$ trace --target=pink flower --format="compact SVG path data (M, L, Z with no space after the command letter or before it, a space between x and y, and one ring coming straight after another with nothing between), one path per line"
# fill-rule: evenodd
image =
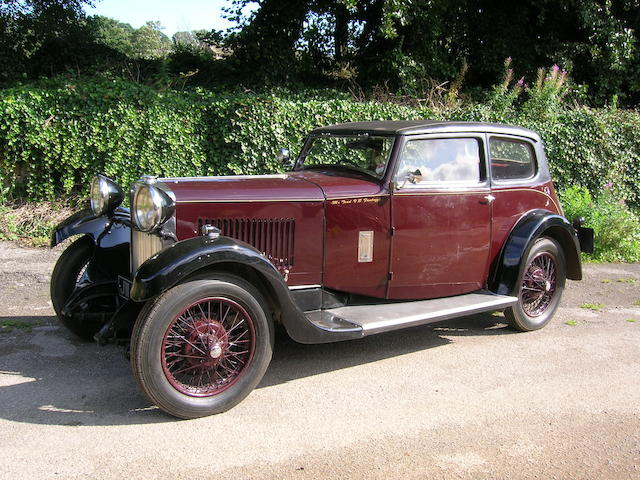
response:
M626 203L624 199L620 199L618 202L618 204L622 205L626 205Z
M523 76L522 78L518 80L517 85L521 87L523 87L525 85L524 78Z
M556 64L555 63L552 67L552 71L555 73L559 71L560 69L558 65Z
M610 190L613 186L613 182L608 182L608 183L604 185L604 189L606 190Z

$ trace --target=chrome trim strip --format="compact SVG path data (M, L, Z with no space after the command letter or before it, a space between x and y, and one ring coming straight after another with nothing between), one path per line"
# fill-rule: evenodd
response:
M300 285L288 286L289 290L295 290L310 289L321 288L321 285L317 284L318 285Z
M224 180L251 179L259 178L272 179L285 179L289 178L289 174L273 174L271 175L237 175L215 176L205 176L183 177L164 177L158 178L158 181L166 182L179 181L215 181L220 179Z
M352 199L369 198L384 198L389 196L388 192L387 194L383 194L361 195L357 195L338 197L327 197L326 199L327 201L342 200Z
M315 199L307 198L300 199L298 198L291 198L289 199L223 199L191 200L180 200L176 201L176 204L211 203L235 203L233 204L242 203L272 203L279 202L277 203L294 202L312 202L323 203L325 200L322 198L313 198Z
M400 193L398 192L394 193L394 196L425 196L448 195L476 194L486 194L490 192L490 190L487 186L487 188L483 190L458 190L435 192L414 192Z

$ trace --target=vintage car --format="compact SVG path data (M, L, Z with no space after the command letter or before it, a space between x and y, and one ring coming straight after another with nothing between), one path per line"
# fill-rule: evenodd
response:
M272 356L275 327L282 328L297 343L319 343L346 340L476 313L503 310L507 321L517 330L531 331L548 324L558 306L566 279L581 280L580 251L592 249L593 232L565 219L552 184L540 136L527 129L495 124L429 121L383 121L339 124L315 129L309 134L297 159L289 164L288 173L274 175L182 178L144 177L130 188L130 211L122 207L123 190L111 180L98 174L91 184L90 208L66 219L53 233L52 246L79 235L62 253L51 278L51 300L61 323L85 340L130 342L130 357L134 376L149 399L174 417L192 418L226 411L247 396L263 377Z

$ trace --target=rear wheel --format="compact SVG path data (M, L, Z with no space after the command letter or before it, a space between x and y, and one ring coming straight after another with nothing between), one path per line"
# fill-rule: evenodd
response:
M195 280L176 286L148 304L139 315L131 339L131 358L133 373L145 394L165 412L181 418L195 418L222 412L232 408L249 394L261 380L271 359L273 346L273 325L266 312L264 300L258 291L240 278L228 276L213 280Z
M72 242L60 256L55 266L51 277L50 288L51 300L56 314L61 323L76 335L86 340L91 340L102 326L101 322L89 321L62 313L65 305L75 290L81 286L84 280L85 272L93 253L94 247L90 239L84 237Z
M530 331L542 328L550 321L558 307L565 284L566 276L566 265L563 251L556 241L550 238L543 237L535 241L526 258L518 283L517 295L519 302L505 311L505 317L514 328L521 331Z

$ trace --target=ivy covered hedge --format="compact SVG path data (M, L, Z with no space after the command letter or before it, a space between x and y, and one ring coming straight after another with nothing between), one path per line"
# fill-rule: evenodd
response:
M3 187L0 199L41 200L64 197L87 192L91 175L101 171L126 186L145 173L177 176L269 173L281 168L275 159L277 150L284 146L297 150L305 133L317 126L348 121L382 119L438 119L491 121L520 125L538 131L545 142L554 180L561 188L579 184L595 194L606 184L613 184L612 193L637 207L640 201L640 114L636 112L563 107L557 98L542 89L526 98L517 98L513 90L498 87L484 104L469 104L455 100L438 107L408 106L390 102L357 102L341 93L308 91L303 93L276 91L269 94L239 93L218 93L202 90L185 92L156 90L122 81L87 80L79 83L50 82L46 84L26 85L0 91L0 177Z

